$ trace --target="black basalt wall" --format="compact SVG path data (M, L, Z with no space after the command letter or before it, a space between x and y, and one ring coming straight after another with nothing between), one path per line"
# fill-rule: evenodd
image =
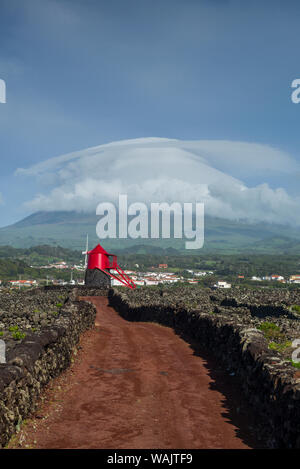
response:
M9 294L7 300L1 298L2 304L8 311L10 298L13 294L12 309L6 313L0 313L0 321L2 325L12 317L16 324L22 325L25 320L36 328L25 329L25 338L14 341L7 338L7 344L13 344L7 348L6 363L0 365L0 448L5 446L25 418L35 410L37 399L45 385L53 378L57 376L70 365L72 356L75 350L82 332L94 326L96 311L95 307L90 303L76 300L80 296L108 295L108 289L100 289L81 287L48 287L36 289L23 293L14 292ZM40 311L45 298L49 298L43 311ZM48 312L51 305L60 311ZM62 305L56 301L63 301ZM2 335L0 339L7 337ZM10 334L8 328L6 333ZM43 315L43 320L39 318Z
M300 448L300 373L288 363L284 361L278 353L269 349L262 332L256 328L245 325L238 315L214 314L206 304L196 309L188 309L181 305L160 304L159 301L143 300L139 301L136 296L130 297L127 293L112 289L108 291L110 304L126 319L132 321L154 321L173 328L176 333L192 339L210 351L224 366L232 371L239 377L242 391L251 405L257 418L257 424L256 431L258 436L265 441L270 448Z
M97 269L87 269L85 273L85 287L104 288L109 288L111 285L111 278L109 275L102 271L96 268Z

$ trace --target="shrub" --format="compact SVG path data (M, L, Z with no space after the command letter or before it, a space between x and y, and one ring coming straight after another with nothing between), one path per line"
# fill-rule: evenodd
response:
M19 331L15 331L12 335L13 339L16 340L20 340L25 338L26 336L26 334Z
M269 322L264 322L258 327L263 333L266 339L271 341L281 341L284 337L284 335L280 332L280 328L276 324Z
M291 360L291 362L292 366L298 369L300 369L300 362L295 362Z
M281 343L270 342L268 345L269 349L274 350L279 352L283 352L286 349L292 346L292 342L288 341Z

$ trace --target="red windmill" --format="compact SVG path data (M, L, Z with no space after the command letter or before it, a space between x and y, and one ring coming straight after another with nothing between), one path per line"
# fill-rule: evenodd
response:
M132 289L137 288L133 281L120 267L117 263L117 256L113 254L109 254L99 243L95 248L87 252L88 257L87 270L98 269L113 278L119 281L124 285Z

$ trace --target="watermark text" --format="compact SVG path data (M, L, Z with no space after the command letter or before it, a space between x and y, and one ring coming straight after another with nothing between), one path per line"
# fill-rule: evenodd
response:
M0 343L0 364L2 364L6 363L6 345L5 343L1 338Z
M297 349L293 351L292 356L292 361L295 363L300 363L300 339L294 339L292 343L292 347Z
M6 84L4 80L2 79L0 79L0 103L6 103Z
M102 217L98 222L96 228L97 235L100 239L111 238L117 238L122 239L129 238L134 239L141 238L148 239L146 238L156 239L160 238L167 239L173 238L180 239L184 238L190 240L185 242L185 249L199 249L203 247L204 241L204 203L195 203L195 208L193 203L184 203L174 202L171 204L165 202L159 203L151 203L149 208L145 203L139 202L132 203L128 206L127 194L119 194L118 209L112 202L104 202L97 205L96 214Z

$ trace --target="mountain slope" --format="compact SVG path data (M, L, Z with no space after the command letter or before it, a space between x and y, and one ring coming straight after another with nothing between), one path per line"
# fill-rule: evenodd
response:
M100 241L96 234L96 227L99 217L95 214L91 214L72 212L54 211L56 212L37 212L12 225L0 229L0 245L8 245L20 248L27 248L32 246L45 244L52 245L58 245L67 248L83 250L85 246L86 235L89 234L89 246L93 246ZM256 252L277 254L300 253L300 230L286 226L269 224L251 224L243 222L238 222L207 216L205 220L205 238L204 247L199 252L221 252L225 253ZM168 249L172 256L172 250L183 251L187 254L195 254L194 250L186 251L184 245L186 239L132 239L105 239L105 249L116 250L125 249L134 252L150 252L155 249L159 253L159 248Z

